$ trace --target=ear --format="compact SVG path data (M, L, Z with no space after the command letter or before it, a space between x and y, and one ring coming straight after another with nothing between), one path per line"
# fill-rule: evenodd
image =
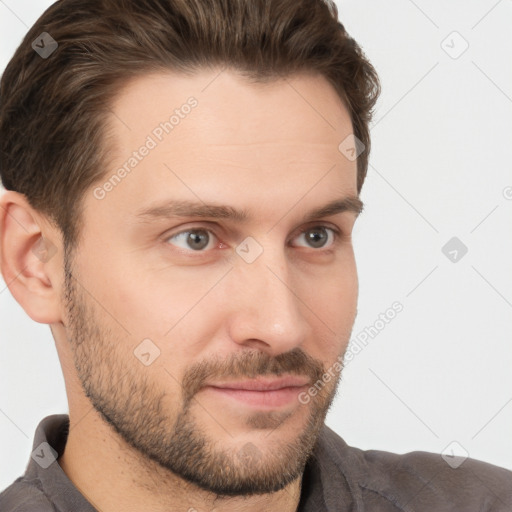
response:
M34 321L47 324L62 322L61 313L60 295L62 280L62 252L59 231L44 220L43 216L31 207L24 195L13 191L4 191L0 197L0 271L7 286L16 300Z

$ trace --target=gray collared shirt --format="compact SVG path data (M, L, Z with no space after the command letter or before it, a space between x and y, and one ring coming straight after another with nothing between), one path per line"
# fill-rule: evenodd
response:
M377 450L364 451L347 445L334 431L324 426L304 472L300 504L296 512L512 512L512 471L472 459L447 461L437 454L417 451L401 455ZM42 420L36 430L31 457L24 476L20 477L0 494L0 512L97 512L85 495L78 490L59 466L58 457L64 452L69 426L68 415L51 415Z

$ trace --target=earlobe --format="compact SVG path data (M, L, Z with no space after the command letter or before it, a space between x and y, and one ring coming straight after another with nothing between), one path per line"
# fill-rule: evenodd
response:
M34 321L47 324L60 322L60 293L59 265L58 261L60 255L54 230L43 224L41 216L31 207L24 195L13 191L6 191L0 197L0 271L7 286L15 299Z

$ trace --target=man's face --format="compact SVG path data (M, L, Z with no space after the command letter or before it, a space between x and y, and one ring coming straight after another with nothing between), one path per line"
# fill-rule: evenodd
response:
M309 218L311 212L333 202L356 196L356 162L345 157L337 147L352 131L349 115L334 91L324 78L299 76L263 85L249 84L231 72L204 72L188 77L162 73L137 79L122 90L113 106L111 120L115 160L104 181L97 183L85 197L83 237L73 259L66 259L66 329L79 379L93 405L129 445L174 473L216 494L249 494L276 491L299 476L315 442L336 389L339 371L308 395L308 389L333 367L346 349L355 316L358 283L350 234L357 214L351 209ZM176 213L153 207L180 201L182 209ZM192 202L207 210L194 217L183 203ZM246 213L245 220L229 214L234 210ZM219 214L206 204L224 208Z

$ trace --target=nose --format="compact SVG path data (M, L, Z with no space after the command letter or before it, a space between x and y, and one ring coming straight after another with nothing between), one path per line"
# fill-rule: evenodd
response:
M237 344L262 350L274 356L301 346L312 328L303 314L307 309L307 297L302 297L297 285L298 275L292 273L283 250L272 253L266 249L255 262L249 263L241 260L237 262L231 277L229 328L231 339Z

